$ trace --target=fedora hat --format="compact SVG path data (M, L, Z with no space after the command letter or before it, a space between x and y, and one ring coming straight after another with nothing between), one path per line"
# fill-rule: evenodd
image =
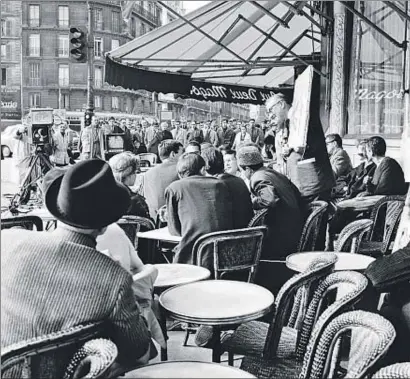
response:
M102 228L116 221L126 213L130 205L130 193L127 187L116 181L109 165L105 162L99 159L93 159L80 162L69 168L65 173L60 171L60 175L50 172L50 176L55 176L48 184L45 189L45 204L50 213L58 220L71 226L86 229L97 229Z

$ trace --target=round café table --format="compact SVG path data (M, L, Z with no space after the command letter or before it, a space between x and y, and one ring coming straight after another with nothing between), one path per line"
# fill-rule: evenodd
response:
M127 375L132 375L132 378L256 378L256 377L247 372L233 367L207 362L183 361L172 361L170 362L165 362L147 365L132 371Z
M166 289L175 286L199 281L209 279L211 272L206 268L199 266L187 264L181 264L173 263L169 264L165 263L166 264L157 264L153 265L158 269L158 275L153 287L157 289Z
M384 197L385 196L375 195L374 196L358 197L351 199L341 201L336 204L336 207L340 210L351 210L357 212L363 212L371 210L371 209L378 201Z
M250 283L237 281L219 280L208 280L177 286L169 289L162 293L159 300L162 307L171 318L184 322L213 326L214 330L212 343L213 349L212 358L213 362L220 363L221 348L220 335L221 331L221 327L228 325L234 325L258 319L270 312L274 301L274 297L272 293L263 287Z
M179 285L190 283L207 279L210 277L211 273L208 269L198 266L186 264L178 264L173 263L169 264L157 264L153 265L158 269L158 275L154 285L155 292L159 294L169 288ZM159 321L163 333L166 340L167 340L166 315L162 314ZM161 348L161 360L166 361L168 357L167 349Z
M364 271L368 266L371 263L375 260L375 258L360 254L349 253L343 252L333 252L337 255L338 259L335 265L335 271L342 271L346 270L359 271ZM328 252L301 252L289 255L286 259L286 266L291 269L298 272L302 272L306 270L312 261L320 255L326 254Z

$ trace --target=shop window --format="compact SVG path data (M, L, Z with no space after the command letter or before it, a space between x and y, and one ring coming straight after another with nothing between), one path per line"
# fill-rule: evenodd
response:
M348 133L364 135L382 134L387 135L400 135L402 131L404 122L404 94L407 78L404 72L410 72L409 59L404 58L405 50L397 46L369 25L355 17L354 28L350 84ZM359 10L376 25L387 33L399 43L406 39L406 20L381 1L361 1ZM398 1L394 3L405 11L405 1ZM404 65L407 60L406 67Z

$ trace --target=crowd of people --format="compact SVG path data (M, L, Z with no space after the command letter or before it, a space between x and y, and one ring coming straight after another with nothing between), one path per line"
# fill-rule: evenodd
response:
M143 257L144 251L134 252L121 228L111 227L122 215L134 215L166 222L171 234L181 236L182 240L174 250L174 263L198 264L214 271L212 251L203 253L201 262L195 262L192 253L194 243L200 236L212 232L245 228L257 211L267 209L265 223L268 229L255 282L276 293L285 280L284 263L286 256L296 251L306 217L307 205L316 199L335 203L341 199L374 195L404 195L407 189L402 169L395 160L386 156L386 143L379 135L359 142L357 148L362 162L354 169L348 154L343 149L341 137L335 133L325 136L321 124L315 122L315 113L311 110L311 119L305 146L298 146L292 135L291 106L281 94L271 97L266 103L269 119L260 126L252 119L246 123L232 119L222 119L219 127L215 121L185 123L177 120L149 125L145 120L140 125L126 119L119 124L112 119L102 125L94 116L90 125L82 130L79 143L80 161L73 164L66 148L66 131L63 125L54 133L53 163L59 167L48 172L43 182L44 201L48 210L59 222L54 233L38 233L12 229L2 235L2 263L8 266L2 280L2 346L43 334L63 329L85 321L105 319L112 326L111 337L119 349L120 362L123 367L135 367L137 360L144 363L153 355L149 348L153 325L147 323L133 299L133 285L130 274L143 270L145 266L137 256ZM111 133L124 134L124 152L108 157L107 162L101 159L103 136ZM159 162L141 174L138 154L147 152L156 154ZM136 189L137 176L143 177L142 185ZM280 266L265 265L261 262L279 262ZM321 240L325 248L325 234Z

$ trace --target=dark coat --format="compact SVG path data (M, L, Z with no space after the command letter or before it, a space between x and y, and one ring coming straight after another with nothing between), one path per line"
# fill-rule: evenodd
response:
M165 189L173 182L179 179L177 171L177 160L171 160L149 169L144 175L144 196L148 206L150 215L152 219L156 220L158 210L165 205Z
M220 127L217 132L219 139L219 143L222 145L226 145L230 148L232 148L236 135L235 131L229 128L225 129L225 130L221 127Z
M368 183L367 191L373 195L405 195L407 190L403 171L401 167L397 161L389 157L385 157L376 169L373 177L372 181Z
M265 168L261 168L252 175L250 182L251 192L253 196L253 208L257 210L268 208L269 209L266 220L268 228L268 233L262 253L262 259L268 259L272 260L284 258L291 253L296 252L301 235L304 222L304 210L300 193L296 187L287 177L271 169Z
M336 181L339 177L343 176L348 175L353 168L351 162L350 158L346 151L341 148L336 148L330 156L330 161L334 175L335 175Z
M232 202L233 208L233 228L235 229L246 228L248 225L254 214L250 195L249 191L243 179L236 176L229 174L225 173L217 176L217 178L224 182L227 186L229 190Z
M177 181L173 183L166 189L165 193L168 215L168 227L172 235L177 235L182 236L182 240L177 246L175 250L176 254L174 258L174 263L179 263L194 264L192 249L197 239L202 235L213 232L233 229L232 204L228 187L224 182L214 177L196 176L191 176ZM201 261L201 265L213 271L213 264L212 249L209 249Z
M1 346L4 347L14 343L66 329L85 323L103 321L107 322L106 332L108 338L112 339L119 349L119 360L128 365L135 364L136 360L147 352L150 341L150 334L136 304L132 287L132 276L108 257L96 250L96 242L93 237L60 228L52 232L37 232L21 230L6 230L1 233L2 272L1 281Z

